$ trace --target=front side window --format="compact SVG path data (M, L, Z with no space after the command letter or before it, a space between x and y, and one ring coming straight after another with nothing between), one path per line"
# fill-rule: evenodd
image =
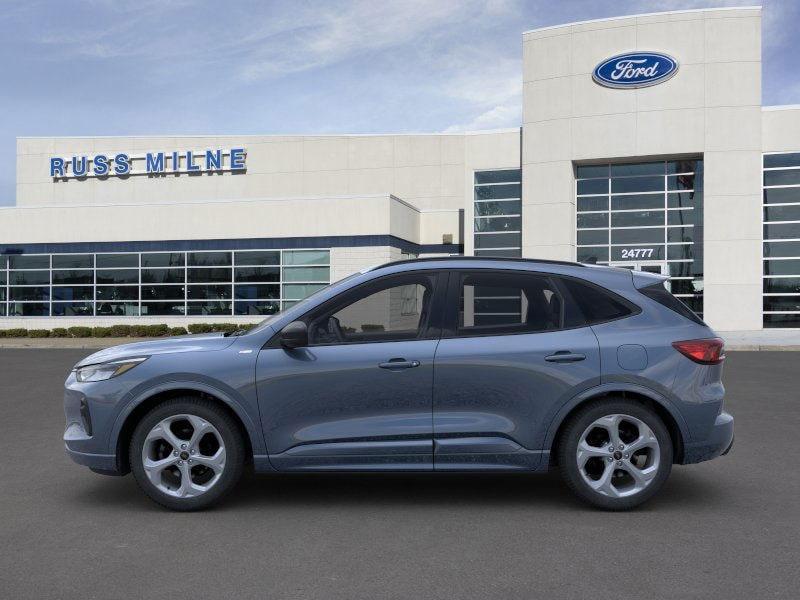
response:
M344 300L326 309L319 315L311 318L309 325L309 340L311 344L331 344L376 342L410 340L422 338L427 327L436 275L431 274L387 278L364 285Z
M563 328L564 304L561 294L549 278L536 274L487 272L483 273L460 273L458 285L459 304L456 336L493 335L553 331Z

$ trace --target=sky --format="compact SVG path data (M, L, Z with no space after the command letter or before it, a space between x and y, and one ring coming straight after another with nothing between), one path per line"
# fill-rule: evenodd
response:
M177 0L0 0L0 50L2 54L0 105L0 205L14 204L15 188L16 137L20 136L444 132L515 127L521 125L522 31L579 20L670 10L759 4L757 0L403 0L308 1L240 0L236 2ZM800 53L800 0L764 0L763 27L763 105L800 103L800 71L795 60Z

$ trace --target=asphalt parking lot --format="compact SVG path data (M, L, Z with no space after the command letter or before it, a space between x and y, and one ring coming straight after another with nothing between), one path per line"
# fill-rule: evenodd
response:
M71 463L63 453L61 387L66 372L87 350L0 350L2 458L0 462L0 598L342 598L521 598L725 598L797 598L800 557L800 472L796 463L800 407L800 352L729 353L725 374L729 409L736 417L736 443L730 455L709 463L676 469L658 498L633 513L598 513L574 500L555 476L295 475L248 476L220 508L203 513L175 514L157 507L139 492L132 478L102 477Z

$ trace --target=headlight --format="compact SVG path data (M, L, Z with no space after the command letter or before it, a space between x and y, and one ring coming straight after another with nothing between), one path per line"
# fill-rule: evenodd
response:
M77 382L93 382L106 380L120 375L130 370L147 359L149 357L139 357L98 364L82 366L75 369Z

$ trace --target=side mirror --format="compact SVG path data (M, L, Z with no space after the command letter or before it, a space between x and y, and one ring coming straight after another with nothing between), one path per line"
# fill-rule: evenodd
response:
M280 337L280 343L283 348L290 349L304 347L308 345L308 329L306 324L301 321L295 321L290 323L281 330Z

